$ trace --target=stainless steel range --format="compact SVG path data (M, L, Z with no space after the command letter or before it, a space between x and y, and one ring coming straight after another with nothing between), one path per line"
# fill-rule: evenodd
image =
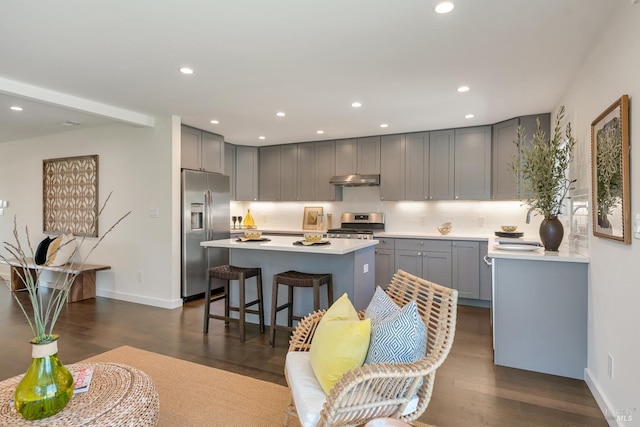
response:
M384 222L384 213L343 213L341 216L341 228L329 229L327 232L329 238L365 239L373 239L374 231L384 231L385 227Z

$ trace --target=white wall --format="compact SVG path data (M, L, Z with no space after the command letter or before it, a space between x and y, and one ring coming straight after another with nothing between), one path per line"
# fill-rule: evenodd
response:
M179 143L179 118L157 118L155 128L143 128L120 124L85 130L81 129L45 137L0 144L0 199L9 200L10 206L0 218L0 241L12 241L13 218L16 214L21 228L28 225L34 247L44 236L42 232L42 159L99 154L99 195L101 204L112 190L112 197L100 220L99 228L102 233L126 211L133 211L114 231L105 238L91 256L88 263L109 264L113 269L97 274L97 295L168 308L181 306L179 283L179 232L175 228L179 221L179 167L175 167L180 157L175 145ZM149 218L149 208L159 208L160 218ZM83 247L85 253L97 239L87 239ZM143 282L137 282L137 272L142 272Z
M588 359L587 381L612 425L640 425L639 401L640 397L640 341L638 337L640 289L640 242L635 239L628 245L590 235L589 245L591 258L590 267ZM640 140L640 113L633 105L640 99L640 80L637 73L640 68L640 5L631 5L629 1L611 2L611 7L616 9L611 22L603 31L567 92L559 101L559 105L565 105L568 111L574 113L574 126L581 152L579 169L590 170L590 125L593 120L623 94L629 94L631 102L630 127L631 131L630 140L632 145ZM635 147L631 152L631 212L640 212L640 151ZM607 368L607 354L614 357L614 378L609 378Z

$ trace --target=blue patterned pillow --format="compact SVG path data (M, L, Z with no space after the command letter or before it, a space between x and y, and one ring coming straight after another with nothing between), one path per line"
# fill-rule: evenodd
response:
M370 345L364 364L375 363L411 363L424 357L426 353L427 330L424 322L419 314L415 300L400 308L379 287L382 295L377 290L372 301L366 311L366 316L371 315L372 328Z

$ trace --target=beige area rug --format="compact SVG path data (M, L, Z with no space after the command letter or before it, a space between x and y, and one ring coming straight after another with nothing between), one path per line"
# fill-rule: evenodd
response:
M127 364L143 371L151 377L159 394L160 400L160 409L159 426L166 427L197 427L221 426L234 427L266 427L283 425L285 409L289 399L289 393L286 387L190 362L127 346L123 346L87 359L81 362L111 362ZM290 427L299 425L295 419L291 419L289 423ZM426 424L415 422L413 426L426 427Z

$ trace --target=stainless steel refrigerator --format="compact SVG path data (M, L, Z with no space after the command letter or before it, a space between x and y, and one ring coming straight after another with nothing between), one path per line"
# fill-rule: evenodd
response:
M208 284L207 268L228 263L229 259L228 249L216 248L204 248L199 245L203 241L230 238L230 182L229 177L221 174L189 170L184 169L182 173L182 269L181 297L186 300L197 297L204 293Z

